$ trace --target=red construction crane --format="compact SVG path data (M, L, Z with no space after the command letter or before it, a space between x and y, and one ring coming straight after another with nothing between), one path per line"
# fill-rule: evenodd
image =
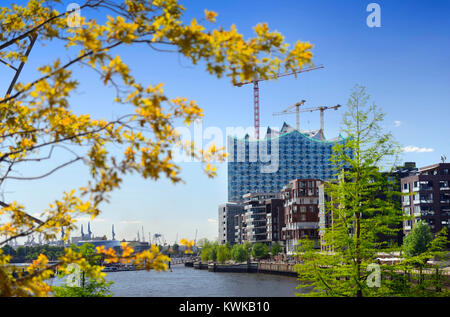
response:
M247 84L253 83L254 85L254 119L255 139L259 139L260 116L259 113L259 88L258 83L265 80L283 77L286 76L293 75L318 69L323 68L324 68L323 64L318 66L309 68L296 72L284 73L265 79L255 79L252 81L237 83L233 85L240 87Z

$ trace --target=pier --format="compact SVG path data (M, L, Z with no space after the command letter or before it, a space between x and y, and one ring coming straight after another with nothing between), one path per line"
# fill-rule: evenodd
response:
M186 267L193 267L194 269L207 270L210 272L223 272L246 273L256 273L275 274L293 276L298 276L294 268L295 264L288 263L272 262L250 262L244 263L226 264L222 264L211 262L207 263L199 261L193 262L187 261L184 263Z

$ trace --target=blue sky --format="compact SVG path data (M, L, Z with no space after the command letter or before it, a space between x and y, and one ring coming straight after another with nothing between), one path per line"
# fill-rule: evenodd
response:
M259 22L267 22L270 28L281 32L290 43L300 40L313 43L314 64L323 64L326 68L301 75L296 79L291 76L260 84L261 126L281 126L284 120L295 126L295 116L273 117L272 113L277 112L302 99L306 99L309 106L345 104L354 84L365 85L374 102L386 112L385 129L392 131L398 141L413 152L404 152L404 161L415 161L419 167L437 163L443 153L450 159L450 34L450 1L375 1L381 6L381 28L368 28L366 6L373 1L334 1L330 0L286 1L248 1L182 1L186 8L185 20L202 17L204 8L218 12L217 25L228 29L232 23L247 37L253 34L252 27ZM126 178L121 189L113 194L109 204L103 206L103 213L90 225L95 234L110 236L111 226L114 222L117 238L133 239L143 225L146 233L163 233L169 243L173 243L176 235L193 239L197 228L199 238L206 237L213 240L217 235L217 205L226 201L227 195L226 165L221 164L216 179L209 179L202 171L199 163L184 163L182 175L186 184L172 185L168 180L146 181L134 176ZM183 96L196 100L204 110L203 127L249 127L253 125L253 94L251 86L233 87L228 79L217 79L208 75L201 66L195 68L185 59L175 53L167 54L155 53L144 47L118 49L117 53L129 64L137 79L146 85L164 82L168 96ZM18 200L37 212L43 209L65 189L81 186L87 179L86 169L81 162L73 168L60 171L45 180L24 183L11 181L4 189L6 201ZM74 112L88 112L97 117L112 118L123 110L113 103L113 90L99 86L96 74L83 69L74 69L82 84L72 99ZM20 79L24 81L32 79L37 66L59 56L69 56L56 42L43 47L36 45ZM325 133L327 138L338 136L343 110L325 112ZM319 129L319 113L302 114L301 129ZM5 88L10 77L7 69L0 65L0 85ZM86 11L82 15L102 19L102 13ZM30 167L22 172L27 175L37 171Z

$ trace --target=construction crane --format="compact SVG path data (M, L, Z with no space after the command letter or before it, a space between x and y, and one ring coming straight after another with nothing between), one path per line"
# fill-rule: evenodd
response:
M298 117L300 112L307 112L320 111L320 131L322 140L325 139L324 134L324 111L332 109L336 110L341 107L341 105L331 106L330 107L326 106L317 107L311 108L307 108L300 110L299 111L299 106L296 107L296 110L292 111L288 111L286 110L291 109L298 104L302 103L300 102L289 107L282 112L278 113L274 113L273 115L288 114L296 113ZM297 129L299 129L299 124L297 124Z
M295 107L296 119L296 129L299 130L300 130L300 120L299 116L300 110L299 112L300 106L302 106L306 102L305 100L301 100L300 102L295 103L295 104L288 107L281 112L275 113L273 113L274 117L276 115L282 115L294 113L292 111L288 111Z
M234 84L236 86L240 87L244 85L253 83L254 87L253 89L254 93L254 119L255 139L259 139L260 118L259 103L259 85L258 83L265 80L278 78L286 76L293 75L300 73L307 72L318 69L323 68L324 68L323 65L318 65L320 66L312 67L296 72L291 72L279 74L275 76L265 79L255 79L251 81L246 82L242 82Z

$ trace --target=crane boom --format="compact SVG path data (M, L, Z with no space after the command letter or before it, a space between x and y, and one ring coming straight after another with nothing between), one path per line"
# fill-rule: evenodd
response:
M312 67L295 72L289 72L276 75L268 78L260 79L255 79L251 81L244 82L240 82L233 85L240 87L244 85L253 83L254 87L254 121L255 139L259 139L260 118L259 95L259 87L258 83L261 81L278 78L287 76L291 75L295 75L299 73L307 72L318 69L324 68L323 64L318 66Z
M288 107L281 112L275 113L272 115L281 115L293 113L296 113L296 126L297 130L300 130L300 120L299 113L301 112L300 110L300 106L305 105L303 104L307 101L303 100L301 100L301 101L294 104ZM295 107L296 108L295 111L288 111L291 109Z
M273 113L274 116L277 115L293 114L296 113L297 115L297 130L299 130L299 124L298 120L300 111L301 112L307 112L320 111L320 120L321 128L320 128L322 139L324 139L324 111L332 109L337 110L342 105L330 106L323 106L310 108L306 108L301 110L299 108L301 102L293 105L287 108L281 112ZM295 106L297 106L295 110L287 111L293 108Z

